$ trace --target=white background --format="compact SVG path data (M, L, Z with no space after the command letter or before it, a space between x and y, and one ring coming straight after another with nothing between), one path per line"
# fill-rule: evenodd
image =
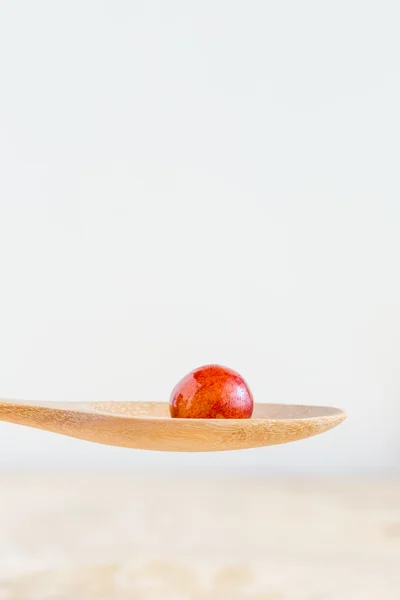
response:
M394 471L400 469L400 221L400 55L398 2L378 1L140 1L1 1L0 10L0 397L54 400L167 400L176 381L191 369L208 362L224 363L245 375L257 401L338 405L348 410L349 420L337 430L297 444L241 453L210 455L166 455L107 448L5 424L0 425L0 469L49 466L105 468L219 465L261 467L283 472L331 472Z

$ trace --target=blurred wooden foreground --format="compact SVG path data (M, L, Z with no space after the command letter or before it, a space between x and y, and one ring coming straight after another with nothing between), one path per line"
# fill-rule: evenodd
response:
M202 476L152 476L148 478L136 475L63 477L50 474L30 477L0 476L0 600L203 600L208 599L229 600L400 600L400 482L391 480L280 480L251 476L218 478Z

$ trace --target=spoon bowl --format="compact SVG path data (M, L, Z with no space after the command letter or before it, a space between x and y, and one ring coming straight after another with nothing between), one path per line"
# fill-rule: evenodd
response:
M274 404L255 404L252 419L183 419L170 417L168 403L158 402L91 402L87 403L75 402L62 403L50 402L23 402L11 400L0 400L0 420L44 430L92 442L114 446L147 450L193 452L235 450L281 444L307 438L324 432L340 424L347 417L341 409L326 407Z

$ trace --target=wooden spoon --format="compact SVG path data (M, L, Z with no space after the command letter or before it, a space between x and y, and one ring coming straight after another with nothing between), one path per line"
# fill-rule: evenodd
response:
M256 404L252 419L174 419L169 417L169 404L160 402L97 402L87 403L23 402L11 400L0 400L0 420L36 428L102 444L140 449L166 451L182 451L187 452L232 450L258 447L286 443L309 437L326 431L338 425L346 418L346 414L339 409L322 407L270 404Z

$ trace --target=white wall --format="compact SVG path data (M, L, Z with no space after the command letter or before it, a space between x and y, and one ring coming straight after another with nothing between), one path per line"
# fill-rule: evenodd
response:
M4 424L0 425L0 468L37 465L208 465L259 465L282 471L396 469L400 468L400 275L400 182L400 73L399 10L397 2L237 1L10 1L0 3L0 397L55 400L116 399L167 400L172 387L183 374L202 363L219 362L239 370L247 378L258 401L331 404L347 408L350 418L344 426L319 438L284 447L214 456L160 455L106 448Z

